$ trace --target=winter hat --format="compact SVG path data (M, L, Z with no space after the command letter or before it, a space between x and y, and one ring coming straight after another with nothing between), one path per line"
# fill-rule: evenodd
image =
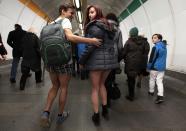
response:
M136 27L134 27L130 29L129 33L130 37L134 37L138 36L138 28Z

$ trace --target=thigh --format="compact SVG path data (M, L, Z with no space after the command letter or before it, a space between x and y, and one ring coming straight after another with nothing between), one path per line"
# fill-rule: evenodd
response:
M100 79L101 84L104 84L108 76L111 71L112 70L105 70L101 72L101 81Z
M99 85L101 78L102 71L90 71L90 76L91 82L93 87L99 87Z
M21 72L24 74L29 74L30 70L30 68L25 66L21 66Z
M53 85L53 86L58 87L59 87L60 84L58 78L58 74L56 73L49 72L50 79Z
M14 64L18 64L20 60L20 58L18 57L13 57L13 59L12 63Z
M160 72L158 72L157 76L156 80L157 78L157 82L158 80L161 81L162 81L164 76L164 71Z
M59 74L58 79L59 79L60 87L61 88L67 88L70 80L71 78L71 76L65 73L66 74Z
M158 72L156 71L151 70L150 73L150 79L156 80Z

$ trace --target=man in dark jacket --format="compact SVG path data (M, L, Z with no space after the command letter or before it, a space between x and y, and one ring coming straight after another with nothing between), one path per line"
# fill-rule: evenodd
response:
M15 30L11 31L8 36L7 42L9 45L10 46L13 48L13 53L12 51L13 56L12 67L11 69L10 80L11 83L15 83L16 82L16 78L17 68L19 63L20 57L22 57L21 41L22 37L25 35L26 31L22 30L22 29L21 25L17 24L15 24Z
M131 29L129 33L130 37L126 42L124 46L123 53L122 51L125 64L125 73L127 74L128 82L128 87L129 93L126 97L128 100L133 101L135 96L135 80L137 76L141 71L144 67L144 55L146 52L146 48L148 48L147 40L144 38L140 36L138 36L138 29L135 27Z
M22 74L20 82L20 90L24 90L26 82L27 79L29 75L30 69L35 72L35 77L36 83L40 83L41 81L41 73L42 75L41 66L41 58L39 46L39 39L36 34L32 33L34 30L35 29L31 28L29 30L24 36L21 42L26 44L22 44L23 54L23 59L21 65L21 70Z

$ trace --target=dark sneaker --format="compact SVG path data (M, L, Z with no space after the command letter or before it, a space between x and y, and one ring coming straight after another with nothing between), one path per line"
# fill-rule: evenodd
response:
M156 104L159 104L164 102L163 96L157 96L157 99L155 101Z
M57 116L57 122L55 123L59 124L62 124L68 117L70 113L69 111L65 112L64 110L63 114Z
M150 92L149 90L148 95L153 96L154 94L154 92Z
M41 80L36 80L36 84L41 83L43 81Z
M12 83L16 83L16 80L14 78L10 78L10 82Z
M141 88L141 83L139 82L138 81L136 86L139 88Z
M20 90L24 90L25 88L25 84L22 82L20 82Z
M40 125L43 127L50 127L50 122L49 113L47 112L43 112L42 117L41 115Z
M130 101L133 101L134 99L134 97L128 96L126 96L126 99Z
M100 124L100 117L99 113L94 113L92 117L92 120L95 126L99 126Z
M28 77L31 77L33 75L30 73L29 72Z

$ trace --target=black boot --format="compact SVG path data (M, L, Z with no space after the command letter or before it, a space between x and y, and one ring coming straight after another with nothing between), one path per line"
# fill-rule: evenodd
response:
M99 126L100 124L100 118L99 111L98 113L94 113L92 117L92 120L95 125L95 126Z
M24 90L25 88L26 81L27 79L27 75L26 74L22 74L20 82L20 90Z
M137 85L135 85L139 88L141 88L141 82L137 82Z
M107 120L109 120L108 110L107 105L102 105L102 116Z

